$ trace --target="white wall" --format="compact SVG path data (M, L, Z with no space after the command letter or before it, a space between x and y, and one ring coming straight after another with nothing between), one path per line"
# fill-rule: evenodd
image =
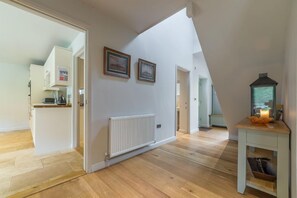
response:
M250 89L249 84L258 78L258 74L267 72L270 77L278 82L277 91L277 102L281 101L281 93L282 69L284 57L284 44L287 22L288 11L290 0L233 1L234 0L212 0L204 1L194 0L194 15L193 19L205 57L222 109L230 133L228 138L237 139L237 130L235 126L238 122L250 114Z
M1 92L0 103L0 132L18 130L29 129L29 114L28 116L29 108L29 102L28 98L29 90L28 86L29 78L29 66L0 63L0 88Z
M86 38L85 33L80 32L76 38L75 38L71 44L70 43L69 49L71 49L73 54L75 54L79 53L81 49L84 49L85 45L85 40Z
M297 70L296 71L297 63L297 2L292 0L291 10L291 14L289 22L289 26L288 30L286 46L286 52L284 72L283 81L283 92L282 96L284 107L284 119L286 123L287 123L291 130L291 198L297 198L296 185L297 172L296 167L296 126L297 122L296 111L297 106L296 105L296 97L297 91L296 93L297 85L296 87L297 80L296 82Z
M213 87L212 96L212 114L220 114L218 115L222 114L222 112L220 104L218 99L217 96L215 89Z
M71 0L65 1L54 0L50 1L38 0L31 1L26 0L29 4L40 8L47 12L53 13L59 17L75 23L81 24L88 29L88 49L89 83L89 121L88 125L89 131L89 149L90 153L89 160L93 164L104 161L107 147L108 117L115 116L130 115L152 113L156 114L156 124L162 124L161 129L156 129L156 140L161 141L174 136L175 120L175 66L180 64L191 69L192 65L193 44L192 39L193 34L192 21L185 16L185 11L179 13L174 17L164 21L160 25L156 26L140 35L138 35L124 26L101 14L96 10L80 1ZM113 77L103 75L103 47L105 46L118 50L131 55L131 76L130 80ZM157 64L156 83L148 83L137 80L137 65L138 57L153 62Z

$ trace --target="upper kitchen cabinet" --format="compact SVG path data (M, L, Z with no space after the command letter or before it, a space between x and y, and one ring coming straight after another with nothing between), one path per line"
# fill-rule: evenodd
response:
M56 46L55 46L51 52L44 66L44 83L45 89L51 89L54 87L58 87L62 86L63 87L70 86L71 84L71 78L70 78L72 66L72 52L68 49Z
M51 92L48 92L44 91L43 83L44 79L43 77L44 73L44 68L43 66L31 64L30 67L30 96L30 105L37 103L41 103L43 98L50 97L51 97Z

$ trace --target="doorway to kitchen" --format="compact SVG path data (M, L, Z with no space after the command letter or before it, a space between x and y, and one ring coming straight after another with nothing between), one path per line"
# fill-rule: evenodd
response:
M85 79L87 79L87 50L80 56L83 60L83 72L79 72L83 79L83 97L83 113L79 115L83 121L82 125L72 117L77 102L73 90L76 86L73 82L75 78L73 74L74 57L78 52L78 48L87 49L86 40L87 30L59 19L59 17L45 14L45 10L40 11L27 6L22 2L15 3L10 1L4 2L0 1L0 24L2 28L0 39L1 46L0 67L1 71L0 78L0 83L3 92L2 99L3 100L0 115L0 197L6 197L12 195L19 197L25 197L30 194L85 174L84 170L88 170L86 132L87 124L87 88ZM74 131L81 127L78 146L82 147L83 152L77 152L73 143Z

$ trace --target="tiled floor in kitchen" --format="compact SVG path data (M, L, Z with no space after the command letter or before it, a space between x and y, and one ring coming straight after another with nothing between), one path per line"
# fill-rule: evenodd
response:
M48 155L36 156L34 153L34 147L30 131L15 131L17 132L0 133L0 197L6 197L10 195L27 195L79 176L85 174L83 167L83 157L77 151L73 150L63 152L59 152Z

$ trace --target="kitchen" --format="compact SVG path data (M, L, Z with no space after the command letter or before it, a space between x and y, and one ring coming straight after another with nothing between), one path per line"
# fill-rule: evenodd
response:
M20 9L0 1L0 22L1 26L0 39L0 70L0 89L2 93L0 101L0 197L5 197L29 188L34 189L41 184L47 186L46 182L58 183L85 173L83 163L83 148L79 152L75 149L80 146L78 140L84 140L84 135L77 137L84 133L84 119L83 114L79 113L81 108L84 110L83 102L84 98L84 85L78 87L78 77L85 74L76 71L77 66L76 61L77 52L83 58L83 52L85 40L85 33L64 24L55 22Z
M45 66L30 65L30 92L29 96L30 106L30 123L36 154L43 154L55 152L61 150L66 150L71 148L72 142L71 135L72 103L70 90L71 88L71 75L70 75L72 67L72 51L68 49L56 46L54 47L44 65Z

